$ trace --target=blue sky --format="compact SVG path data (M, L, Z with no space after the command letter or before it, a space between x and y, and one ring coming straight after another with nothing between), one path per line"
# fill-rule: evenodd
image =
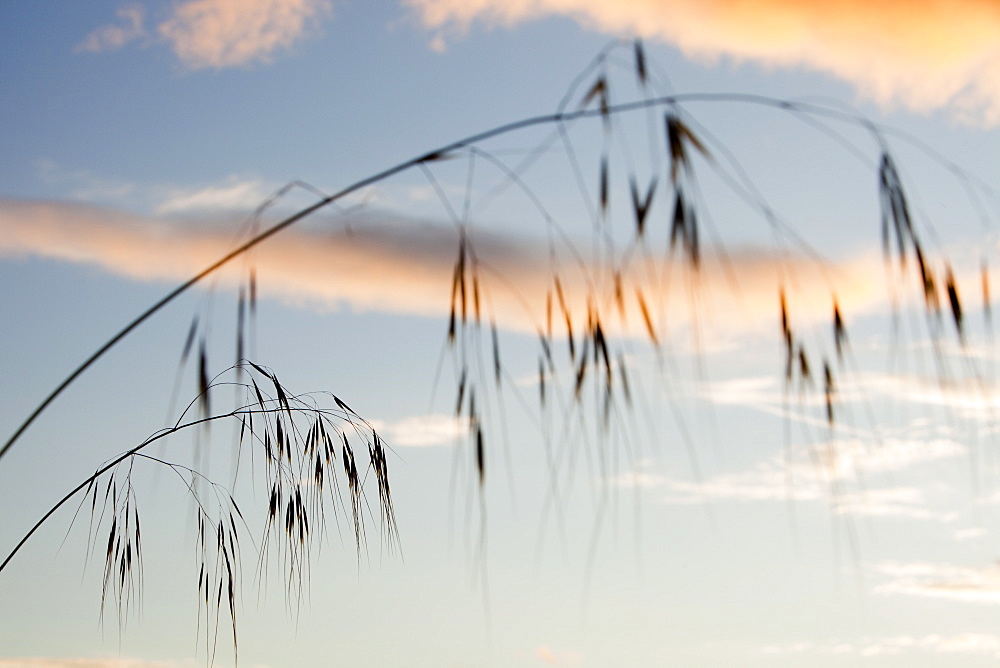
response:
M955 666L993 665L1000 656L1000 570L996 566L995 345L985 313L980 271L994 277L1000 110L1000 16L991 3L764 2L750 12L743 3L441 0L359 3L312 0L187 0L171 2L0 4L0 187L1 431L7 436L69 371L141 310L244 238L254 208L288 182L303 181L262 215L264 225L386 168L504 123L554 112L599 108L602 76L612 103L676 94L691 163L671 181L662 107L510 132L359 190L271 239L152 318L62 394L0 461L0 540L5 554L58 499L102 464L173 421L198 390L196 357L177 365L193 316L212 376L233 364L239 291L254 268L260 299L248 353L294 392L335 392L386 440L401 551L380 542L374 481L367 479L369 544L357 555L344 516L330 516L325 540L315 543L305 593L288 601L280 551L261 573L257 565L268 501L261 456L243 461L232 491L247 518L237 609L240 663L245 665L514 666ZM107 519L90 538L88 508L72 523L75 502L52 517L0 574L0 666L177 666L234 663L228 613L221 611L217 643L198 606L196 514L182 482L163 466L144 459L134 466L144 545L142 600L121 633L114 605L100 606ZM878 192L879 136L892 153L914 216L906 266L882 258ZM157 456L230 485L236 431L222 423L207 433L188 429L156 449ZM604 323L613 367L613 403L604 404L603 368L570 360L556 276L580 347L588 310ZM455 267L464 233L482 294L482 324L470 317L450 347L446 341ZM681 250L669 251L673 198L680 188L697 211L701 256L697 272ZM784 290L795 344L810 360L812 381L785 377L778 300ZM916 238L933 273L942 316L927 315L912 247ZM480 487L467 421L474 389L485 438L485 487ZM645 240L636 245L630 177L641 191L656 182ZM834 298L848 323L848 353L839 361L830 328ZM950 269L963 306L963 343L955 333L946 289ZM640 36L649 67L649 86L638 85L633 43ZM497 322L503 389L494 383L490 321ZM835 423L827 423L823 363L833 371ZM609 204L601 214L599 166L607 155ZM792 110L735 97L741 94L796 101ZM220 387L212 408L231 411L236 393ZM463 418L453 417L464 368ZM540 406L539 365L546 369L546 403Z

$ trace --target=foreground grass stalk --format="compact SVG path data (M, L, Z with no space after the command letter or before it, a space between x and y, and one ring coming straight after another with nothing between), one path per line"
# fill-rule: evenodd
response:
M197 274L175 288L120 330L68 375L27 417L0 448L0 460L5 455L34 421L47 409L49 405L83 373L119 342L156 313L186 291L222 267L274 235L329 205L363 188L380 182L419 165L446 158L453 152L486 140L531 127L569 123L575 120L600 116L605 117L651 108L670 107L683 102L724 102L745 103L811 114L851 123L864 125L877 132L882 132L872 122L858 115L827 108L820 105L780 100L763 96L743 94L711 94L692 93L656 97L594 109L589 108L532 117L501 125L442 146L360 180L300 210L246 241Z
M34 523L0 563L0 575L37 531L73 498L83 497L69 525L74 526L82 508L89 505L90 521L87 556L104 554L101 620L109 604L116 609L119 632L123 632L133 606L141 604L144 572L142 535L148 535L148 526L140 532L139 498L134 469L139 460L167 468L177 475L195 513L199 624L203 624L206 656L210 665L215 659L221 616L229 619L234 653L237 657L237 615L242 579L241 536L252 529L234 497L239 466L235 470L231 489L217 483L197 469L142 452L168 436L199 429L207 436L210 422L235 418L240 423L236 457L248 446L250 458L263 458L262 473L271 496L263 520L261 540L253 543L259 577L277 567L290 605L300 605L311 573L311 558L326 534L326 522L331 515L349 520L359 560L367 544L366 516L379 525L381 544L395 551L399 543L386 458L387 446L368 422L335 395L292 394L278 380L273 371L244 360L206 382L196 398L188 404L175 424L159 431L98 467L95 472L71 489ZM210 415L208 394L233 386L245 392L245 401L231 411ZM369 505L367 486L377 485L377 509ZM223 380L228 373L237 375L236 383ZM201 414L194 420L188 414L194 410Z
M49 509L30 529L10 552L0 565L1 573L22 547L39 528L57 511L79 493L97 481L100 477L140 451L163 438L174 434L181 430L209 423L213 421L238 416L242 409L228 413L198 419L158 433L148 438L138 445L114 458L76 486Z

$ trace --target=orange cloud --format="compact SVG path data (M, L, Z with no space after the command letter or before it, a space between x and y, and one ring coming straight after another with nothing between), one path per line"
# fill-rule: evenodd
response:
M883 305L884 275L880 261L860 259L819 272L812 262L759 250L728 253L725 260L706 250L700 272L696 275L680 260L667 266L659 253L633 263L621 274L626 318L622 323L610 273L595 265L560 261L559 272L566 302L578 333L585 321L588 300L601 312L606 333L645 337L646 328L635 293L643 291L654 326L662 334L687 331L698 317L701 345L712 346L755 332L778 336L778 273L797 277L788 299L797 325L830 321L832 291L836 289L842 310L855 316ZM446 318L450 308L453 275L459 244L456 228L369 212L314 220L276 235L253 251L261 292L312 308L369 310ZM234 247L233 226L184 222L134 215L88 204L0 199L0 256L33 255L92 265L133 279L181 281L201 270ZM537 331L546 321L546 301L553 288L552 267L546 246L538 241L474 228L469 234L478 260L484 317L494 316L499 326L527 332ZM563 318L553 295L555 334L561 334ZM237 281L236 271L222 272L222 280ZM840 277L835 285L828 276Z
M177 57L187 66L193 69L227 67L267 61L275 51L288 48L305 35L309 27L331 9L328 0L188 0L175 7L172 16L157 27L158 33L170 43Z
M616 35L633 35L674 45L692 58L713 59L723 56L769 65L802 66L832 74L857 86L863 94L883 104L899 103L921 112L949 105L963 120L994 125L1000 121L1000 6L990 0L943 2L936 0L756 0L510 0L405 0L425 26L439 31L437 35L465 32L475 21L491 26L507 26L552 15L568 16L588 28Z

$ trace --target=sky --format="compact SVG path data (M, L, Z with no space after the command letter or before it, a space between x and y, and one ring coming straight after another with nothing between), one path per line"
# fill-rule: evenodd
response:
M0 428L5 440L72 370L154 301L256 233L337 192L345 194L258 245L168 304L88 369L0 457L0 551L5 557L52 506L103 465L171 424L279 404L271 372L301 408L322 407L357 455L364 543L356 549L348 480L336 459L324 469L326 493L310 468L276 468L233 416L179 431L126 460L50 516L0 572L0 666L159 668L206 665L288 666L988 666L1000 659L996 350L993 331L1000 138L1000 11L993 2L450 0L357 3L311 0L34 3L0 0L0 371ZM269 498L276 483L304 494L308 539L287 541L283 520L268 530ZM133 546L140 517L142 556L123 581L104 561L110 531ZM368 460L372 429L383 443L397 534L380 517L379 473ZM200 521L228 537L224 551L198 540ZM265 395L261 402L234 384L253 378ZM226 563L235 570L232 608L225 585ZM263 369L230 370L241 354ZM195 399L210 380L210 405Z

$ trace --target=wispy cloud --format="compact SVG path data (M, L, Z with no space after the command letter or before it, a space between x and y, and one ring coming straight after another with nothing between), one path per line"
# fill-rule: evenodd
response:
M901 401L929 408L942 408L962 417L986 421L996 416L1000 406L1000 393L993 384L978 378L939 375L895 374L871 372L855 372L838 377L836 406L869 404L876 400ZM818 393L789 397L782 379L773 374L702 382L697 389L699 396L717 405L750 407L761 412L818 425L824 425L825 417L807 414L808 407L821 408L824 403L823 395ZM946 429L940 424L939 430Z
M788 455L779 454L758 463L748 470L712 476L700 482L689 481L645 471L621 475L613 481L620 486L646 488L657 492L662 502L673 505L690 505L716 501L756 502L795 501L821 501L829 503L836 514L844 515L949 521L955 516L929 507L925 489L898 485L879 487L872 483L872 475L891 474L915 467L964 455L968 451L961 445L949 440L917 441L888 439L878 445L855 439L800 447ZM863 479L867 482L863 487L857 483Z
M447 312L451 269L457 254L458 238L455 229L387 218L353 219L348 223L333 224L328 232L302 226L275 237L254 252L261 293L323 310L345 307L418 315L439 315ZM236 221L184 223L126 213L103 207L78 203L0 200L0 256L32 255L97 266L112 273L140 280L181 280L199 271L233 247ZM223 280L236 278L222 271Z
M254 251L263 293L322 309L345 307L407 314L448 316L451 283L459 246L456 228L375 212L316 219L278 235ZM232 248L234 221L230 212L228 228L218 222L180 222L163 217L140 216L93 205L46 201L0 200L0 255L35 255L99 266L113 273L141 280L177 280L189 277ZM676 294L661 333L681 333L690 327L697 307L707 346L709 337L736 338L751 333L775 336L777 317L776 261L765 251L729 252L727 268L742 276L739 295L734 294L722 268L706 253L696 288L705 296L696 305L682 293L693 286L678 266L674 268ZM534 333L544 321L546 295L553 285L548 249L536 239L484 230L470 232L478 260L490 268L479 276L485 306L501 327ZM790 260L783 254L781 267L798 273L797 287L803 307L796 312L804 320L828 321L830 283L808 262ZM594 265L562 270L562 283L571 312L578 320L585 317L590 285L601 291L595 298L612 303L614 287ZM851 281L840 294L856 314L876 307L882 297L867 275L881 276L878 261L852 260L839 271ZM178 212L249 197L260 184L237 182L228 185L164 198L161 208ZM645 276L638 273L621 277L630 296L624 324L607 323L606 333L645 337L645 327L633 294Z
M103 176L84 169L67 169L52 160L43 158L35 161L33 166L38 179L43 183L50 186L57 186L63 191L68 192L72 199L87 202L106 204L120 204L139 189L131 181Z
M269 62L277 52L288 49L308 35L331 10L330 0L187 0L174 4L168 17L156 25L155 34L170 47L181 63L189 69L222 68ZM129 5L117 11L122 23L104 26L93 31L78 45L78 50L96 52L115 50L147 34L143 26L145 13L141 5Z
M488 26L508 26L553 15L570 17L589 29L660 40L677 47L690 57L710 60L722 56L769 65L806 67L832 74L857 86L862 93L884 104L900 103L920 112L950 105L963 120L994 125L1000 121L1000 79L995 74L1000 61L1000 9L990 0L974 0L957 5L933 0L915 0L911 2L871 2L867 0L764 0L749 3L739 0L704 2L700 0L501 0L405 0L425 26L436 30L435 43L440 44L444 36L464 33L475 21Z
M194 186L171 184L140 184L120 178L95 173L89 170L67 168L50 159L43 158L35 161L33 167L39 182L68 194L71 200L110 207L138 208L162 217L200 215L243 215L253 210L279 190L281 184L266 181L253 175L231 174L211 185ZM286 210L289 203L299 202L290 196L274 201L275 206ZM310 191L308 203L315 201L317 193Z
M132 4L119 8L116 13L120 21L116 24L103 26L89 33L81 43L77 45L76 50L86 52L103 52L116 50L131 42L147 36L144 27L145 12L143 6L136 4Z
M396 421L371 420L372 427L391 447L429 447L454 445L469 433L467 418L459 418L443 414L432 414L428 415L412 416Z
M943 407L961 416L987 421L995 418L1000 407L1000 394L992 384L982 379L949 378L931 378L912 375L894 375L869 373L860 375L855 381L855 388L865 388L869 395L879 393L887 397L903 399L930 407Z
M834 641L822 643L817 643L805 641L783 645L769 645L762 648L763 653L771 655L791 655L814 654L868 657L900 655L906 653L924 653L974 655L1000 657L1000 636L968 632L951 635L931 634L920 636L904 635L880 637L867 637L855 642Z
M267 198L274 189L258 179L243 179L231 175L223 184L198 188L173 188L164 193L155 209L155 214L162 215L215 212L242 211L251 210Z
M888 580L874 587L874 592L878 594L898 594L930 598L946 599L973 603L1000 604L1000 564L994 564L981 568L977 568L947 564L921 563L885 562L876 566L875 571Z
M546 665L553 666L576 666L580 665L584 657L582 653L570 650L555 650L544 644L536 648L534 654L537 659Z
M957 541L961 542L978 540L984 537L988 532L984 527L971 527L969 528L955 530L952 537Z

